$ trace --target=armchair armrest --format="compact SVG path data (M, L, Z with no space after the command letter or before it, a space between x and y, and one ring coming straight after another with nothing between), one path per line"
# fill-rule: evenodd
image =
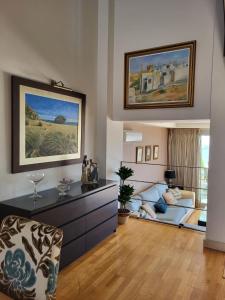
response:
M195 207L195 192L191 191L183 190L181 190L181 198L184 199L192 199L193 207Z

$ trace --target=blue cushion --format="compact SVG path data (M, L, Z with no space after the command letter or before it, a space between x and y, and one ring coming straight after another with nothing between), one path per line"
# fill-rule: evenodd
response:
M157 214L157 212L161 213L165 213L167 210L167 204L164 199L165 198L161 198L157 201L158 202L154 204L155 210Z
M153 186L158 190L158 191L160 195L161 198L162 194L166 192L168 188L168 184L167 186L166 182L161 182L163 183L158 183Z
M148 203L148 201L153 202L157 202L159 200L160 196L158 189L154 186L150 188L139 194L141 197L143 201L143 205L145 203Z
M139 201L139 199L135 199L131 198L130 202L126 203L126 208L133 212L138 212L140 208L141 204L142 206L142 202L141 198ZM135 196L133 197L135 198Z

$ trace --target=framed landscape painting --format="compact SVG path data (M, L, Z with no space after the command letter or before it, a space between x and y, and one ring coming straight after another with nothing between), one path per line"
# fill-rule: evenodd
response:
M12 79L12 127L13 131L12 136L12 173L16 173L71 164L81 162L83 154L85 104L86 95L69 90L62 89L45 84L13 76Z
M125 54L125 77L124 100L124 109L145 109L154 108L187 107L192 107L194 103L194 90L195 70L196 40L188 42L139 51L131 52Z

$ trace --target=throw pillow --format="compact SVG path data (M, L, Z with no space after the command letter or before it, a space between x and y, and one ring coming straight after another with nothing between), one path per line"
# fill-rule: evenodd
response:
M179 191L179 187L178 189L177 187L173 189L169 189L169 192L171 192L176 200L178 200L182 198L182 195L180 189Z
M149 188L143 192L142 191L139 195L141 196L143 202L145 203L149 201L153 202L157 202L161 195L159 193L158 189L154 186L150 188Z
M134 196L134 198L131 198L130 202L129 202L124 206L132 212L138 212L142 204L142 200L140 199L135 198L138 196Z
M157 201L156 205L155 203L154 205L156 212L157 214L157 212L161 213L165 213L167 210L167 204L165 200L166 199L161 198Z
M164 198L167 204L172 205L177 203L177 200L176 200L171 192L167 192L163 194L163 198Z
M157 217L156 213L155 212L151 206L147 203L146 203L140 207L146 212L154 219L158 218Z

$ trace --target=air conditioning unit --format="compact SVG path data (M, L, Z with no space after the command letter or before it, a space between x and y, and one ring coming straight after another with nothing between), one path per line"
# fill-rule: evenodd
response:
M143 138L143 134L140 132L130 131L126 130L125 132L124 130L124 142L142 142Z

